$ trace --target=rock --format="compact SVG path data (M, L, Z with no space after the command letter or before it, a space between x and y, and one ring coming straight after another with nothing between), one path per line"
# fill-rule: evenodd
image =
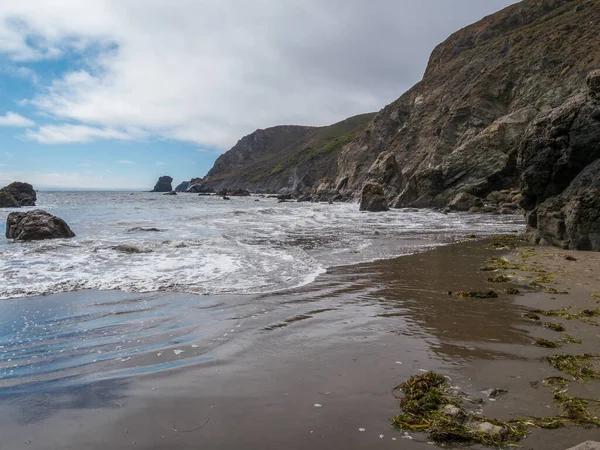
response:
M513 203L505 203L501 205L501 208L505 208L513 210L515 210L519 209L518 205Z
M566 450L600 450L600 442L591 441L587 441L576 446L568 449Z
M311 202L313 201L313 197L310 195L302 195L304 196L300 196L297 200L297 202Z
M482 212L482 209L480 207L472 206L468 211L469 214L478 214Z
M35 206L35 202L37 199L36 193L31 184L20 182L14 182L0 189L0 208L11 208L23 206Z
M185 192L188 190L190 182L186 181L185 181L181 183L175 188L175 192Z
M152 192L171 192L172 190L172 184L173 178L169 176L161 176L155 186Z
M10 213L7 218L6 233L6 238L24 241L65 238L73 238L75 235L65 221L42 210L35 210L24 213Z
M242 189L237 189L232 191L227 195L234 196L250 196L250 192L248 190Z
M489 422L483 422L476 424L473 428L474 431L492 436L499 436L505 432L505 430L502 426L494 425Z
M586 79L586 83L588 88L592 93L596 94L600 94L600 69L593 71L589 73Z
M171 196L176 195L178 194L174 191L172 191L170 192L164 193L163 195Z
M473 207L479 207L479 208L484 206L483 199L479 198L465 192L463 192L456 195L448 205L449 208L454 211L469 211Z
M523 198L520 204L527 212L528 238L532 241L545 241L557 246L568 249L600 251L600 125L596 115L600 108L600 97L580 92L573 95L568 101L542 115L531 125L519 149L518 167L521 171L521 183ZM587 85L595 86L598 74L590 74Z
M128 233L145 232L160 232L164 231L164 230L153 227L135 227L128 230L127 231Z
M444 415L454 418L458 417L463 414L463 411L459 408L454 405L450 404L448 404L443 407L441 411Z
M386 199L390 200L398 195L403 181L402 174L395 157L392 153L386 152L381 152L368 171L366 180L378 184L383 187Z
M147 249L140 248L130 244L121 244L111 248L119 252L131 254L135 254L150 253L151 251Z
M185 192L189 192L203 194L207 194L214 193L214 190L205 182L203 178L195 178L190 181L188 187Z
M385 196L383 188L379 184L371 182L366 182L363 187L362 190L360 206L360 211L381 212L390 210L389 209Z
M293 195L288 193L286 194L281 194L276 196L277 199L280 200L285 200L283 201L291 200L293 199Z

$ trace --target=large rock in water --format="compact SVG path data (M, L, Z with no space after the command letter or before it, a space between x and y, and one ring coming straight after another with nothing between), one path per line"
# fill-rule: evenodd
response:
M75 235L65 221L42 210L36 210L24 213L10 213L7 218L6 233L6 238L24 241L39 240L62 238L73 238Z
M573 95L568 101L537 119L530 127L519 150L518 165L521 171L521 178L523 199L520 204L528 211L527 220L529 237L534 242L544 241L564 248L600 251L600 71L593 71L587 78L587 89Z
M363 185L360 206L360 211L381 212L389 210L384 191L381 185L371 182L367 182Z
M175 192L183 192L187 191L190 182L188 181L183 181L175 188Z
M0 190L0 207L7 208L25 206L35 206L35 202L37 199L36 193L31 184L20 182L14 182Z
M161 176L155 186L152 192L171 192L172 190L172 184L173 178L169 176Z

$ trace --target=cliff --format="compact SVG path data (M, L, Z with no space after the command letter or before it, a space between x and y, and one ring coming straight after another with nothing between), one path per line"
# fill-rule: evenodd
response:
M277 126L265 129L260 129L243 138L230 150L218 158L213 167L204 178L191 180L189 190L197 192L244 189L258 192L303 191L313 189L325 178L336 172L337 158L342 147L357 137L368 125L376 114L372 113L352 117L333 125L322 127L294 126Z
M600 66L600 0L523 0L455 33L433 50L422 80L373 118L369 116L337 137L333 146L327 146L327 128L281 127L258 131L245 138L219 159L205 180L213 187L231 187L262 191L323 192L333 199L361 198L361 209L383 211L391 207L448 207L453 210L498 211L505 213L526 213L531 239L536 242L545 241L568 248L600 249L600 219L591 210L598 187L591 182L598 173L598 164L592 165L600 156L598 93L598 76L589 75ZM317 130L324 130L315 144Z

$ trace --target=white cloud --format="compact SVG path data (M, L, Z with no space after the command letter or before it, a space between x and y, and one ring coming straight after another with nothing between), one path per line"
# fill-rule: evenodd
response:
M128 160L118 160L117 163L120 164L125 164L129 165L136 164L134 161Z
M156 164L156 166L164 166L164 162L162 161L157 161Z
M86 143L102 139L133 140L137 136L141 138L142 134L138 132L128 132L111 128L101 128L84 125L78 125L66 124L64 125L51 125L41 126L35 130L26 130L25 135L26 139L32 140L44 144Z
M431 49L449 33L515 0L431 0L424 2L381 0L288 0L281 2L262 0L190 0L176 5L164 0L52 0L9 1L0 1L0 56L17 61L78 55L82 60L30 101L39 111L57 120L61 124L26 133L29 137L41 143L88 142L99 139L139 140L148 137L186 141L223 149L233 145L241 136L259 128L288 123L321 125L331 123L354 114L377 110L394 99L421 77Z
M52 188L69 188L92 189L149 189L149 181L140 176L140 178L136 178L134 173L125 180L120 175L106 175L90 173L86 170L85 173L76 172L38 171L16 171L0 171L0 185L3 186L15 181L25 181L32 182L35 188L47 189Z
M35 125L35 122L14 112L7 112L4 116L0 116L0 126L11 127L30 127Z

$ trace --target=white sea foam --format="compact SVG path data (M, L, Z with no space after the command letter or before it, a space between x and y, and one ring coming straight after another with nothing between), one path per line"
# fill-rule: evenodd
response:
M314 204L278 203L273 199L234 198L228 203L218 198L187 195L168 197L147 193L40 193L38 206L67 220L77 235L75 239L26 243L0 241L0 299L83 289L116 289L133 292L172 291L206 294L269 292L296 287L311 282L328 267L395 257L451 242L468 233L486 234L522 228L520 218L494 216L444 215L430 211L409 212L395 211L384 214L359 213L357 204ZM132 231L135 227L158 228L161 232ZM7 212L1 212L0 221L4 220Z

